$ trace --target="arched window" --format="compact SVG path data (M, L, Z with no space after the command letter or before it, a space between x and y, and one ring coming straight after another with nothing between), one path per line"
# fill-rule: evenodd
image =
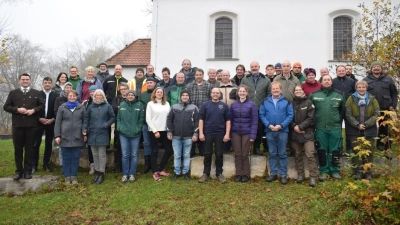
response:
M338 16L333 19L333 54L334 60L343 60L347 59L347 54L348 54L352 51L353 41L352 24L352 20L350 17L344 16Z
M215 20L215 49L214 47L215 54L215 58L232 58L232 46L233 40L232 42L233 37L232 36L233 29L232 20L229 18L225 17L221 17Z

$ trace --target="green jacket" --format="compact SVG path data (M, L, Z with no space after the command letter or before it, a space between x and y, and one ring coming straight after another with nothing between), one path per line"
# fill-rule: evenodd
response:
M143 104L136 99L135 100L131 102L127 100L121 103L118 109L117 120L117 130L123 135L127 137L136 137L141 135L142 128L144 121L144 109Z
M70 82L73 86L73 90L76 90L77 86L80 80L81 82L82 78L78 77L80 76L78 74L77 77L74 79L70 77L68 78L68 82Z
M185 89L185 85L183 84L176 84L168 88L168 94L167 98L170 105L172 106L180 102L181 101L180 97L181 91Z
M298 79L300 83L301 84L305 82L307 78L305 77L307 76L302 75L304 74L300 72L299 74L295 74L293 73Z
M151 95L154 89L149 89L144 92L142 92L139 98L139 100L143 105L144 110L145 114L144 116L146 116L146 110L148 102L152 101L151 100ZM146 124L146 121L143 122Z
M336 91L332 88L326 88L322 87L321 89L310 94L309 98L313 103L315 107L316 113L316 120L315 125L316 129L324 129L328 130L333 129L342 129L342 122L345 116L345 100L343 95Z
M255 84L254 80L252 75L250 74L245 77L242 78L241 84L243 84L247 86L249 90L249 98L256 104L259 109L261 105L262 105L266 97L267 98L270 94L270 85L271 83L268 77L267 77L261 73L259 73L259 77L257 83Z

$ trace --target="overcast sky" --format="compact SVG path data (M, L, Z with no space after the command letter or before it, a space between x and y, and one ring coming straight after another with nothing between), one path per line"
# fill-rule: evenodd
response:
M71 41L75 38L79 39L93 35L99 36L106 35L118 36L115 34L126 32L134 32L137 39L150 36L147 26L151 23L151 15L146 16L145 10L148 0L43 0L32 0L28 3L19 3L16 5L2 4L0 7L0 20L7 21L7 32L20 34L25 38L29 39L36 44L41 44L45 47L54 49L60 47L67 42Z

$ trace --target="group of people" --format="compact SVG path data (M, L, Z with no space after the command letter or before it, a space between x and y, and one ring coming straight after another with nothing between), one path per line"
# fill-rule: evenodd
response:
M154 180L160 180L161 176L169 176L166 166L170 157L174 155L174 173L171 180L175 180L181 176L190 181L190 158L197 154L204 156L204 171L198 182L203 183L210 178L212 154L215 150L216 177L222 183L226 182L223 172L223 150L234 148L236 173L235 182L248 182L250 178L250 167L249 156L252 147L254 154L261 154L262 137L267 137L263 149L267 149L270 168L266 181L271 182L280 179L281 184L287 184L287 146L294 149L298 183L304 182L305 176L303 161L304 152L308 161L310 176L309 185L315 187L317 179L323 181L330 177L340 179L340 156L342 148L342 121L346 123L346 141L351 149L360 135L370 140L379 135L376 120L382 110L394 110L397 106L397 90L392 78L383 72L382 64L374 62L369 73L363 80L358 81L351 73L351 65L336 67L337 78L332 79L327 68L322 68L320 82L316 80L316 70L312 68L303 69L299 61L292 64L288 61L266 66L266 75L260 73L260 64L255 61L251 62L249 72L240 63L236 68L236 75L231 78L229 70L207 70L209 80L204 80L204 70L192 67L189 59L182 61L182 69L172 77L168 68L162 68L162 78L156 76L152 65L146 66L146 72L139 67L133 79L127 80L122 75L122 66L116 64L113 75L109 74L105 63L100 64L98 73L90 66L85 69L86 77L80 79L77 67L70 67L70 77L65 73L60 73L54 85L50 76L43 79L43 92L32 89L29 74L19 75L20 88L11 91L4 106L5 111L12 113L14 149L17 170L13 180L30 179L38 164L40 144L45 131L45 151L43 161L43 170L52 171L49 164L53 140L60 148L63 172L66 184L76 184L80 153L83 146L88 145L91 174L96 174L91 183L101 184L105 179L106 149L110 146L111 126L115 122L114 144L115 150L115 167L122 172L121 182L134 182L136 179L140 141L143 140L144 162L143 174L152 171ZM372 160L373 145L367 158L354 157L355 179L371 179L370 170L363 170L362 165ZM165 150L160 163L157 163L160 142ZM387 128L379 126L379 134L387 135ZM385 149L388 143L382 143Z

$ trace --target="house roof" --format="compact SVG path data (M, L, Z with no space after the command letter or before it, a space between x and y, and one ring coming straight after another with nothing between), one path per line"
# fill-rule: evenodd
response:
M142 39L138 39L134 41L123 49L118 52L106 61L106 63L110 66L116 65L118 64L124 66L145 66L149 64L150 64L151 43L151 39L149 38L144 38Z

